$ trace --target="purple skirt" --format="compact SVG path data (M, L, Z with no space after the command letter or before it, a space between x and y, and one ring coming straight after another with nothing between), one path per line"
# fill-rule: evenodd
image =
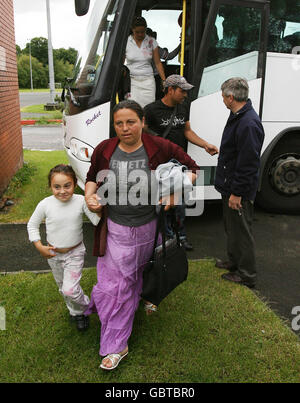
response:
M156 227L156 220L138 227L130 227L119 225L108 219L108 227L106 253L103 257L99 257L97 263L97 284L93 287L90 304L85 312L86 316L96 311L101 322L100 349L99 355L104 356L111 353L118 353L125 349L132 331L134 316L139 304L142 287L142 280L143 268L150 258L152 253Z

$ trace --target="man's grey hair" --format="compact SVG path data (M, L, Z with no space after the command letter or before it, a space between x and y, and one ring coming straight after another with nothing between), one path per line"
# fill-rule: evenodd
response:
M233 95L234 99L239 102L246 102L248 99L249 91L249 87L247 81L244 79L239 77L235 77L227 80L223 83L221 87L222 93L226 96Z

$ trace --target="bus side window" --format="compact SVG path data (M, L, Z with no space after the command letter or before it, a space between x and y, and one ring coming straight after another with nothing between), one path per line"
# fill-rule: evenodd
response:
M289 53L294 53L293 50L293 49L297 47L297 46L300 47L300 23L299 26L299 31L295 32L294 33L284 37L284 41L289 45Z
M292 53L294 48L300 45L300 16L297 7L298 0L272 0L270 4L269 36L268 51L272 52L287 53Z

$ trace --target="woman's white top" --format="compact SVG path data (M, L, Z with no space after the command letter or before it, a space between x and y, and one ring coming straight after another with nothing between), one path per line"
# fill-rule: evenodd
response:
M27 225L28 235L31 242L41 240L39 228L43 220L45 220L47 242L53 246L60 248L67 248L72 247L80 243L83 239L83 212L95 226L99 223L100 218L96 213L92 213L88 208L83 195L73 194L72 198L66 202L62 202L53 195L44 199L38 204Z
M140 47L136 43L132 35L130 35L127 42L126 51L126 64L130 71L130 76L148 76L153 75L153 69L151 63L153 55L153 51L158 45L154 38L150 37L146 35Z

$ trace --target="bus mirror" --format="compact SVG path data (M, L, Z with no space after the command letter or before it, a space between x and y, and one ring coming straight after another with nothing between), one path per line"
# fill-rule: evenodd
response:
M75 0L75 9L76 15L81 16L86 15L89 9L90 4L90 0Z

